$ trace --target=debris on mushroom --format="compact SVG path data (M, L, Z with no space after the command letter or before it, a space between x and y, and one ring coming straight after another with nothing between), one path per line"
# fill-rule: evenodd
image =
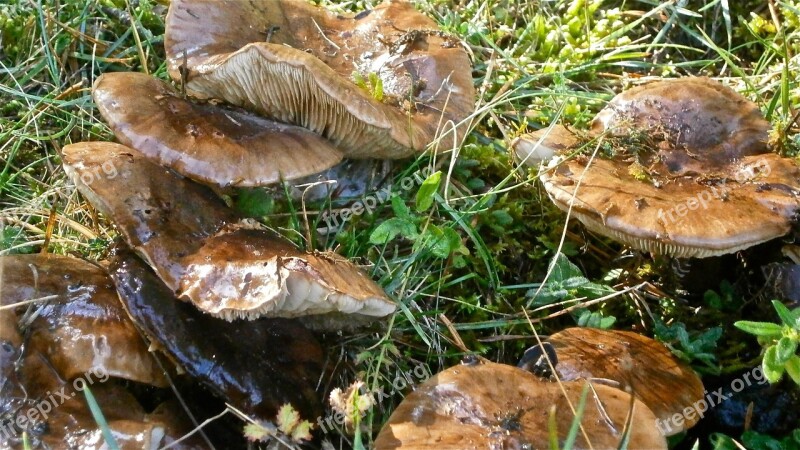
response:
M339 15L300 1L277 0L268 2L235 1L222 3L215 0L176 0L171 3L166 22L165 45L169 75L192 95L205 98L216 98L283 122L298 125L320 134L342 149L348 158L403 158L425 149L440 131L445 133L446 145L459 141L467 131L463 122L474 110L474 92L469 56L459 41L439 30L433 20L416 11L410 2L392 0L356 15Z
M569 211L589 229L642 251L679 257L708 257L731 253L783 236L788 232L800 208L800 167L792 160L767 151L766 142L769 125L760 114L757 107L732 90L703 77L648 83L617 96L594 120L592 133L615 144L612 157L580 155L570 159L555 157L540 177L551 200L562 210Z
M89 372L101 372L108 375L161 387L167 387L166 378L123 308L113 284L104 270L88 262L75 258L56 255L14 255L0 257L0 305L6 306L40 298L48 300L16 307L16 321L11 319L11 310L4 310L3 333L12 332L5 327L12 324L12 329L24 329L26 334L25 351L41 353L64 379L70 380ZM19 349L19 343L8 342Z
M663 344L634 332L575 327L563 330L550 336L543 344L552 348L556 358L551 361L560 380L571 381L586 379L608 384L631 393L645 404L659 420L659 427L666 436L676 434L695 425L708 406L704 400L704 387L696 373L687 365L677 360ZM677 421L673 420L676 414L681 418ZM538 345L528 350L538 349ZM691 414L683 414L688 409Z
M558 443L562 444L575 417L572 407L576 409L587 381L558 383L544 381L519 368L488 362L478 362L449 368L428 380L407 396L391 416L375 441L375 447L379 449L420 449L438 448L471 449L512 448L550 448L551 431L558 437ZM598 448L617 448L629 431L628 448L645 449L667 449L666 440L657 429L655 416L643 403L620 390L601 384L590 384L581 421L583 431L578 433L573 449ZM630 425L625 427L630 412Z
M261 319L243 322L230 323L201 312L189 303L176 301L173 292L147 268L145 264L130 251L119 250L111 263L110 272L128 312L149 338L187 373L237 408L261 420L272 420L281 404L290 403L307 418L316 417L321 411L318 394L315 388L322 374L323 353L319 344L309 331L295 321L287 319Z
M134 150L118 144L104 143L83 143L64 146L63 153L65 169L88 200L100 211L112 219L129 245L147 261L169 288L182 298L189 300L204 311L229 320L239 318L311 316L307 321L319 327L340 328L391 314L395 306L380 287L349 261L339 257L300 251L281 237L243 221L208 189L182 178L150 161ZM100 169L104 165L114 166L116 177L101 176Z
M141 73L125 72L101 74L93 86L93 96L99 111L122 144L133 148L159 163L195 180L209 185L245 187L267 185L283 180L290 180L320 172L342 160L342 153L323 138L305 129L268 120L235 108L189 101L164 82Z

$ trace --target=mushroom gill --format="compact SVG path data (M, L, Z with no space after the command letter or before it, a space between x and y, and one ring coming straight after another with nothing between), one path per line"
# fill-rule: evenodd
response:
M348 158L403 158L425 149L440 131L454 131L447 141L462 139L467 126L461 123L474 110L474 92L468 55L459 42L439 31L433 21L415 10L410 2L392 0L356 15L338 15L299 1L277 0L266 2L235 1L222 3L214 0L176 0L171 3L166 22L165 46L170 77L185 84L188 92L198 97L217 98L277 120L301 126L320 134L342 149ZM372 92L367 92L352 81L353 76L372 81Z

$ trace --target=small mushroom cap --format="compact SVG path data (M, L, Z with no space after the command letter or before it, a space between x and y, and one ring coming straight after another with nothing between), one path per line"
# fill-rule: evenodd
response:
M704 411L695 410L694 414L686 416L680 425L670 419L676 414L682 415L685 408L704 408L708 406L698 407L704 396L704 387L699 377L689 366L677 360L663 344L634 332L585 328L568 328L552 335L546 341L554 347L557 357L556 371L563 382L584 379L603 379L615 382L619 388L632 393L648 407L663 424L661 428L667 436L676 434L695 425Z
M410 2L390 1L357 15L338 15L299 1L276 0L267 2L200 0L176 0L171 3L166 22L165 46L170 77L179 81L185 73L187 91L197 96L217 98L277 120L302 126L329 139L352 158L402 158L424 149L434 138L439 129L452 130L447 122L457 125L473 112L475 96L468 55L460 43L440 32L433 21L415 10ZM355 71L366 80L374 73L382 82L383 102L350 81ZM456 129L459 140L467 130L463 124Z
M180 295L189 299L201 310L228 320L261 317L291 317L338 313L349 315L381 317L394 312L395 304L386 295L381 288L347 260L335 254L311 253L300 251L286 240L261 230L238 229L231 232L224 231L206 241L201 249L183 259L187 269L181 280Z
M132 149L116 144L85 143L67 146L63 149L65 169L85 196L102 212L112 218L128 244L143 257L169 287L205 311L231 320L237 318L314 316L337 313L330 317L313 319L315 326L340 328L389 314L396 306L377 285L352 264L339 258L326 258L300 251L284 239L264 230L245 230L251 225L244 223L208 189L186 180L159 166ZM105 176L101 167L113 167L114 176Z
M0 257L2 269L0 304L7 305L52 295L57 297L36 306L36 317L27 326L27 339L26 348L33 352L41 352L65 380L70 380L88 373L100 373L161 387L168 386L166 378L123 308L113 284L105 271L94 265L76 258L56 255L15 255ZM28 309L28 305L18 308L20 314Z
M546 382L521 369L506 365L480 362L476 364L452 367L434 376L408 395L393 413L375 441L375 449L431 449L550 448L548 421L551 409L555 409L557 434L560 442L564 440L574 419L570 404L577 408L585 382L563 382L563 389L556 383ZM666 441L656 428L656 418L643 403L620 390L600 384L594 384L587 398L581 424L593 448L617 448L622 439L628 413L633 407L629 449L667 449ZM579 432L573 449L590 448L583 435Z
M532 133L522 135L513 140L510 145L510 149L517 163L532 167L537 167L543 162L547 162L556 155L577 147L580 142L578 138L564 126L556 124L551 127L538 130Z
M341 152L319 136L305 129L264 119L241 110L208 104L194 103L181 97L174 89L162 81L141 73L121 72L101 75L94 84L93 95L99 111L122 144L129 146L161 164L197 181L210 185L247 187L271 184L282 180L290 180L319 172L339 162L342 157Z
M321 375L324 357L322 349L312 334L296 321L285 319L263 319L232 323L204 314L188 303L177 301L172 291L151 272L141 260L128 251L120 250L111 262L110 272L128 312L151 339L191 376L211 389L215 393L246 413L262 420L272 420L282 404L289 403L307 419L312 419L321 412L320 397L315 389Z
M673 174L683 174L689 172L703 173L714 170L744 156L766 153L770 123L766 121L757 105L751 102L735 91L713 80L703 77L688 77L680 79L657 81L634 87L614 97L609 103L593 120L592 131L595 135L606 131L617 136L627 136L637 133L647 134L651 139L659 141L659 147L653 155Z

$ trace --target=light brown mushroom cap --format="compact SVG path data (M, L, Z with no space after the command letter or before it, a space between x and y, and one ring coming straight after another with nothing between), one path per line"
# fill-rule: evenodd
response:
M577 408L585 382L563 382L563 391L557 383L546 382L521 369L501 364L479 362L475 364L451 367L431 378L406 397L389 419L375 441L375 449L452 449L549 448L549 420L551 408L555 409L557 434L560 444L564 440L574 419L570 403ZM657 430L655 417L643 403L620 390L600 384L593 384L587 399L581 423L594 449L617 448L622 438L629 409L634 408L628 449L667 449L666 440ZM573 449L590 448L580 431Z
M647 84L622 95L598 115L593 132L598 133L603 129L629 135L644 133L650 146L633 154L617 155L610 159L599 155L592 159L582 154L572 159L554 158L540 177L551 200L562 210L569 212L591 230L643 251L680 257L708 257L732 253L787 234L800 208L800 167L790 159L766 152L766 122L760 116L756 107L731 90L709 80L691 79Z
M553 345L557 356L556 372L562 381L572 381L582 379L604 379L616 383L616 387L632 393L648 407L663 424L661 428L667 436L676 434L695 425L708 405L699 405L704 396L704 387L696 373L687 365L677 360L663 344L634 332L605 330L589 328L568 328L550 336L546 341ZM698 408L692 414L686 415L679 425L670 419L676 414L682 415L685 408Z
M242 110L209 104L194 103L181 97L174 89L162 81L140 73L122 72L102 74L93 85L93 96L99 111L121 143L137 150L161 164L197 181L211 185L244 187L267 185L283 180L290 180L319 172L339 162L343 156L340 151L316 134L302 128L264 119Z
M299 1L277 0L266 2L235 1L222 3L216 0L176 0L171 3L166 22L165 46L170 77L181 81L181 66L186 55L186 89L193 95L220 99L277 120L302 126L328 138L351 158L403 158L425 149L440 129L449 131L448 121L457 125L473 112L474 92L468 55L459 43L439 32L433 21L415 10L410 2L390 1L357 15L338 15ZM382 80L384 97L380 102L351 81L355 71L367 79L372 72ZM466 125L457 128L458 140L465 134ZM446 142L454 142L449 134Z
M55 255L15 255L0 257L2 276L0 280L0 304L7 305L49 296L56 297L33 307L37 310L35 317L27 326L26 351L42 353L63 378L69 380L91 372L100 373L161 387L168 386L167 380L144 341L125 311L112 281L103 269L77 258ZM27 305L17 309L20 314L28 309Z
M313 253L302 252L285 240L259 230L236 229L232 231L226 230L207 240L197 252L183 259L186 269L180 285L180 295L192 300L199 309L228 320L258 317L290 317L321 315L332 313L359 316L382 317L394 312L395 305L376 284L347 260L335 254Z
M565 152L576 147L580 144L579 138L562 125L557 124L550 127L541 129L534 132L522 135L514 139L511 143L509 147L517 163L531 167L537 167L543 162L547 162L557 154Z
M300 251L285 240L265 230L255 230L232 211L208 189L183 178L149 160L133 149L118 144L104 143L83 143L65 146L63 150L64 167L79 189L96 208L112 219L129 245L148 263L169 288L204 311L231 320L238 318L314 316L312 326L339 328L386 315L394 311L395 305L377 285L351 263ZM105 176L102 167L113 167L114 176Z

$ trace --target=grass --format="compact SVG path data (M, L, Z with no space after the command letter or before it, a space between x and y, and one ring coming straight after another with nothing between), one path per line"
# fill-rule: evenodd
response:
M612 95L643 80L688 75L713 76L756 102L774 126L773 145L785 155L796 156L800 142L795 121L800 95L797 79L800 44L800 1L635 1L421 0L416 3L447 32L462 38L474 57L474 80L478 95L472 133L455 147L440 141L438 154L427 153L410 163L396 164L390 176L393 196L370 213L350 218L338 233L311 237L306 228L323 226L321 210L348 206L346 201L309 205L294 203L279 191L242 191L232 200L304 246L337 252L363 263L401 306L384 330L337 336L329 352L338 359L336 375L326 381L326 388L346 387L355 379L364 380L368 389L393 393L364 417L358 440L367 445L404 394L390 387L398 373L422 365L432 374L453 364L470 351L496 361L514 363L531 343L533 332L544 334L578 323L637 330L666 339L674 351L705 373L728 374L759 363L759 345L730 324L745 317L772 320L770 304L749 266L770 261L749 252L724 261L735 266L709 283L696 283L687 263L642 256L567 222L527 172L514 169L507 147L514 136L558 122L584 129ZM63 253L101 260L115 234L110 223L90 208L71 186L60 167L59 148L71 142L114 139L93 108L89 90L95 77L107 71L142 71L166 79L163 50L165 1L11 0L0 5L0 224L0 254L39 252ZM425 188L402 189L400 181L423 170L440 173L438 183L429 178ZM323 5L342 11L358 10L379 2L320 0ZM354 445L352 429L325 436L337 447ZM675 445L711 444L707 431ZM734 448L731 440L742 436L715 437L716 448Z

